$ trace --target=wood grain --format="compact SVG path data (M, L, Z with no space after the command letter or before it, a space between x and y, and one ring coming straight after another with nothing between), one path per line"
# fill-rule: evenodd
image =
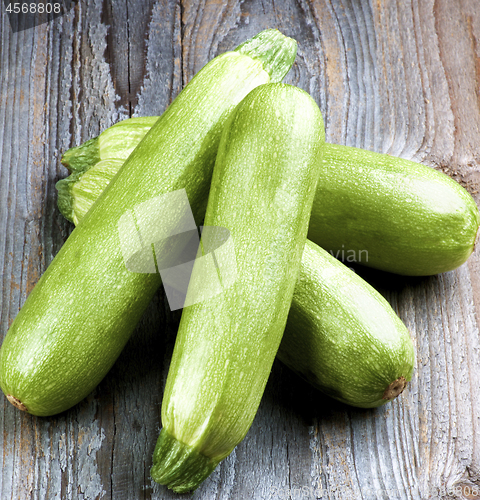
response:
M215 0L82 0L61 19L13 35L4 14L0 26L0 265L2 285L0 297L0 337L4 336L17 311L72 229L57 211L54 183L67 174L58 161L63 150L79 144L124 117L160 114L197 71L210 59L265 28L276 27L299 42L297 62L285 80L310 92L323 112L328 140L411 158L442 170L466 186L480 205L480 7L477 0L276 0L219 1ZM453 272L427 278L404 278L358 267L357 271L383 293L411 331L417 350L416 372L408 390L394 403L376 410L353 409L320 395L276 361L261 406L248 436L192 497L196 499L463 499L480 498L480 462L480 251L478 247L466 265ZM4 399L0 399L1 499L169 499L180 498L150 480L151 457L159 430L162 393L179 315L167 312L161 291L156 297L116 365L93 393L69 412L50 418L35 418L18 411Z

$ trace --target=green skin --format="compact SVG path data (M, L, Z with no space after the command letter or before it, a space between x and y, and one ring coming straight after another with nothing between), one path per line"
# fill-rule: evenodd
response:
M394 391L390 397L384 397L386 389L399 378L409 381L412 373L414 349L406 328L383 297L364 281L325 251L311 242L307 241L294 294L289 318L278 356L286 364L318 389L347 404L362 407L374 407L384 404L396 396ZM96 199L92 194L102 192L118 169L118 161L122 162L129 155L129 150L118 151L122 159L106 159L94 165L85 165L85 173L71 184L59 181L59 196L69 200L74 217L82 217ZM102 140L105 136L109 143L122 144L122 135L118 128L110 127L96 139ZM345 336L346 330L341 326L343 322L348 323L351 331L340 343L336 343L337 336ZM142 133L146 134L156 117L145 117L145 128ZM326 143L322 155L323 161L329 157L329 150L337 147ZM357 296L356 302L349 300L349 307L344 306L343 298L353 294ZM328 314L324 314L323 297L332 304ZM123 132L131 135L132 131L128 126L129 120L123 120ZM355 371L345 371L343 366L355 366ZM377 316L383 318L382 327L378 328ZM337 364L335 359L345 359L345 364ZM372 309L358 306L368 302ZM314 209L319 197L317 183L317 195L314 201ZM377 156L373 153L364 152L368 156ZM346 155L352 148L345 148ZM138 133L138 126L134 132Z
M407 329L382 295L356 274L323 249L307 240L303 255L301 269L295 290L283 339L277 355L279 359L305 379L330 396L350 405L367 408L380 406L399 394L411 379L415 358L414 347Z
M471 195L449 176L421 164L387 155L344 146L328 145L322 158L322 172L317 189L317 195L313 206L308 238L338 256L355 256L362 264L398 274L416 276L437 274L455 269L465 262L473 251L480 222L479 210Z
M184 309L179 328L162 404L162 437L157 445L151 474L153 479L181 493L197 488L219 461L225 458L244 437L254 419L283 334L304 248L312 204L319 172L318 168L324 137L323 121L318 107L309 95L296 87L281 84L259 86L242 101L224 130L215 166L205 219L205 226L226 227L230 232L236 256L237 280L230 286L224 287L221 293ZM183 452L167 459L171 450L183 446ZM196 285L195 266L189 288ZM220 282L224 279L223 269L219 268ZM179 442L172 446L172 437Z
M351 147L326 144L321 162L321 173L311 215L308 238L348 263L355 261L367 266L398 274L415 276L432 275L452 270L463 264L473 251L480 222L478 207L470 194L450 177L427 166L404 159ZM78 178L72 176L58 182L60 209L67 219L74 221L89 208L83 197L88 196L82 187L75 194L72 190ZM85 178L85 184L107 186L109 171L116 172L115 160L107 160L104 164L103 172L98 172L95 179ZM96 139L121 145L121 131L111 126ZM89 143L71 150L70 157L75 161L82 153L82 147L90 150L90 157L98 156L98 144ZM138 142L157 117L136 118L143 121L144 129L140 130L138 122L135 130ZM121 159L126 159L132 150L116 148L115 154ZM82 170L91 169L96 172L96 162L82 164ZM125 119L123 132L134 133ZM102 148L102 158L114 153Z
M66 410L84 398L102 379L116 360L160 283L159 274L141 274L127 271L120 248L117 224L123 214L140 203L162 194L185 188L194 214L201 216L204 211L217 150L224 124L235 107L253 88L270 81L270 75L285 76L294 61L297 43L275 30L266 30L234 51L222 54L206 65L183 90L129 157L115 177L75 229L30 294L7 334L0 350L0 386L9 399L19 407L35 415L52 415Z

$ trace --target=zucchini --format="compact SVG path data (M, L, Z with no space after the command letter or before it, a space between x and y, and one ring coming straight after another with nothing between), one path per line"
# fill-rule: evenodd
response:
M117 224L123 215L138 205L157 196L184 188L194 211L200 221L204 212L221 132L228 117L243 98L258 85L282 79L293 63L296 52L296 42L275 30L266 30L232 51L220 55L208 63L183 90L137 146L115 177L72 233L32 291L7 333L0 351L0 385L10 402L19 408L36 415L52 415L66 410L84 398L101 381L120 353L160 283L160 275L128 272L121 251Z
M319 171L318 167L324 136L323 122L319 108L309 95L296 87L283 84L268 84L254 89L239 105L223 132L214 171L204 226L224 227L230 231L236 255L237 279L231 286L222 286L229 269L218 269L222 293L191 306L184 308L167 379L162 406L162 429L155 449L151 474L154 480L178 492L194 490L233 449L245 436L255 416L284 330L302 255ZM204 282L196 260L188 292Z
M414 347L407 329L382 295L350 269L312 242L307 240L284 335L277 355L280 360L314 386L328 395L349 405L367 408L380 406L398 396L412 378L415 356Z
M455 269L465 262L473 251L480 222L479 210L471 195L450 177L432 168L407 160L387 155L344 146L329 145L322 158L322 171L312 212L308 238L348 262L356 261L368 266L398 274L416 276L437 274Z
M283 339L277 357L320 391L349 405L367 408L382 405L400 394L412 376L414 357L414 347L406 328L385 299L371 286L330 254L310 241L307 241ZM93 203L92 193L99 193L108 185L110 176L116 171L119 160L109 159L88 167L79 180L69 184L65 183L58 192L68 200L72 200L74 208L72 213L80 215ZM332 146L326 143L322 154ZM120 143L121 135L115 139ZM352 367L349 371L344 367Z
M409 160L351 147L326 144L321 161L321 173L312 210L308 238L347 263L354 262L393 273L416 276L436 274L452 270L464 263L472 253L479 236L480 217L477 205L470 194L450 177L429 167ZM72 220L85 202L83 188L73 195L72 189L77 178L68 178L57 183L60 209L67 219ZM117 146L117 158L126 159L130 151L121 148L122 132L117 129L116 138L111 127L100 135L106 134ZM90 143L90 156L109 154L97 143ZM95 162L83 161L73 153L69 155L82 165L82 171L97 167ZM139 118L146 126L158 117ZM117 164L112 161L105 168L115 171ZM124 120L124 131L130 130L129 120ZM104 182L96 179L91 182L108 184L106 177ZM77 199L78 208L72 206L72 199ZM91 184L86 178L85 185Z
M332 397L350 405L367 408L382 405L399 395L411 379L414 361L414 347L407 329L384 298L371 286L330 254L310 241L307 241L304 251L285 332L277 357L315 387ZM109 159L88 167L78 181L62 184L58 194L73 202L73 215L80 216L95 201L91 193L100 193L106 186L122 160ZM332 146L326 143L322 154ZM121 135L115 139L121 144Z

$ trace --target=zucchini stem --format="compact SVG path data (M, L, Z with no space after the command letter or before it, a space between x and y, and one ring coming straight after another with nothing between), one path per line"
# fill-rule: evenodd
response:
M70 173L82 172L86 170L86 165L94 164L100 161L99 144L99 140L97 136L96 138L91 139L77 147L73 147L66 151L62 156L61 163L68 169Z
M23 411L27 412L28 410L26 406L17 398L9 394L6 396L8 401L17 408Z
M153 466L150 471L153 479L160 484L167 484L169 488L178 493L187 493L197 488L213 471L220 461L214 460L205 456L193 447L186 444L178 440L170 434L163 428L157 441L153 457Z
M407 381L403 375L390 384L385 391L383 395L383 400L391 400L395 398L402 393L405 388L407 384Z
M269 29L261 32L252 38L239 45L234 51L248 56L257 61L260 61L265 71L269 74L271 83L277 83L282 81L285 75L292 66L296 56L297 48L297 44L294 39L286 37L279 31L275 29Z

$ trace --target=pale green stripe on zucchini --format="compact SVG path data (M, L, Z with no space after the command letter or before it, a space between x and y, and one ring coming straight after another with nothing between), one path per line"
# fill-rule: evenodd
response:
M137 146L111 182L77 226L34 288L8 331L0 350L0 386L9 399L20 408L36 415L51 415L66 410L84 398L104 377L120 353L160 283L159 275L128 272L121 252L117 224L122 216L141 203L160 195L185 188L194 213L201 221L206 205L212 172L222 130L227 119L238 103L254 88L271 80L270 73L277 79L287 73L295 58L297 43L275 30L266 30L242 46L241 50L224 53L210 61L187 85Z
M231 271L229 267L218 269L223 290L220 294L183 309L162 403L162 431L155 452L151 474L154 480L178 492L194 490L220 460L225 458L245 436L253 421L284 331L302 256L319 171L318 167L324 138L323 122L319 108L309 95L296 87L282 84L268 84L254 89L239 105L223 132L214 171L204 225L229 229L236 257L236 281L228 287L222 285ZM197 276L197 259L188 290L204 281L203 276ZM183 450L167 459L168 452L172 446Z

